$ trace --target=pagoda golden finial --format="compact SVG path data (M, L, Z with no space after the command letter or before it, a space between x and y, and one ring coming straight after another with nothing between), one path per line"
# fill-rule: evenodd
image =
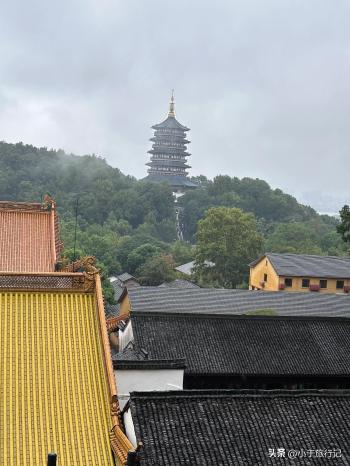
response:
M172 89L172 94L170 104L168 116L171 117L175 117L175 111L174 94L174 89Z

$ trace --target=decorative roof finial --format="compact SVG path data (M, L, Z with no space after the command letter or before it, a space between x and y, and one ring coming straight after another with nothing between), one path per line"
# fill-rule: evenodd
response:
M174 94L174 89L172 89L172 94L170 104L168 116L171 117L175 117L175 111Z

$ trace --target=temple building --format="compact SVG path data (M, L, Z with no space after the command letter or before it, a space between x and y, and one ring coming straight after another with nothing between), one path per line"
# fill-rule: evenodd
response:
M0 440L0 466L39 465L55 465L57 460L59 466L123 466L131 464L134 448L124 433L119 414L116 385L110 353L100 275L92 256L79 260L79 267L62 262L58 219L55 201L46 195L43 203L0 202Z
M187 163L187 157L191 155L187 151L187 146L190 142L186 137L186 132L191 130L180 123L175 116L175 110L174 95L172 94L168 116L162 123L151 126L154 131L154 137L150 139L153 142L152 149L148 151L151 155L150 161L145 165L149 165L148 174L145 180L153 182L168 182L172 187L175 195L179 195L183 194L185 190L197 188L197 184L191 181L188 177L187 169L191 168Z

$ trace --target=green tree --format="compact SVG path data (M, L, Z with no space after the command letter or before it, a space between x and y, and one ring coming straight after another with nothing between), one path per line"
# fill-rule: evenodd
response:
M350 242L350 207L346 204L340 211L340 217L341 221L337 228L338 233L340 233L342 240L346 243Z
M161 254L162 255L155 256L148 259L139 269L137 277L142 285L153 286L158 286L164 282L168 282L173 281L176 277L174 270L175 263L174 265L173 259L171 255Z
M209 209L204 218L198 223L197 243L195 255L195 273L197 278L201 283L230 288L234 288L247 279L248 273L248 263L257 257L262 251L263 239L261 235L257 230L257 223L253 215L245 213L241 210L237 208L218 207ZM215 265L208 265L208 261L214 264Z
M127 271L132 274L135 274L137 271L147 260L156 255L160 255L161 249L152 244L146 243L136 248L128 255L127 262Z
M194 247L187 243L183 241L176 241L171 245L170 249L170 253L172 254L174 261L177 265L179 265L192 261L194 256Z

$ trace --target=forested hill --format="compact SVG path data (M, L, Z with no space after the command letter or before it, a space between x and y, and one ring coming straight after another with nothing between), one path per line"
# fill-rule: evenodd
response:
M110 167L105 160L95 156L78 156L28 145L0 142L0 200L39 201L47 191L56 199L62 222L62 234L68 256L72 254L75 209L78 198L78 233L77 246L81 254L95 254L110 274L126 269L132 273L141 274L144 263L162 254L169 261L182 262L192 258L194 252L188 244L175 242L174 212L172 192L166 185L149 184L124 175L118 169ZM212 182L204 177L199 177L201 188L186 194L180 201L184 209L184 225L186 240L194 245L197 224L209 207L217 206L238 207L244 211L253 213L258 221L258 227L265 239L264 249L270 251L324 254L344 254L345 248L336 230L337 221L333 218L319 215L312 209L298 203L296 199L278 189L273 190L265 181L247 178L241 179L218 175Z

